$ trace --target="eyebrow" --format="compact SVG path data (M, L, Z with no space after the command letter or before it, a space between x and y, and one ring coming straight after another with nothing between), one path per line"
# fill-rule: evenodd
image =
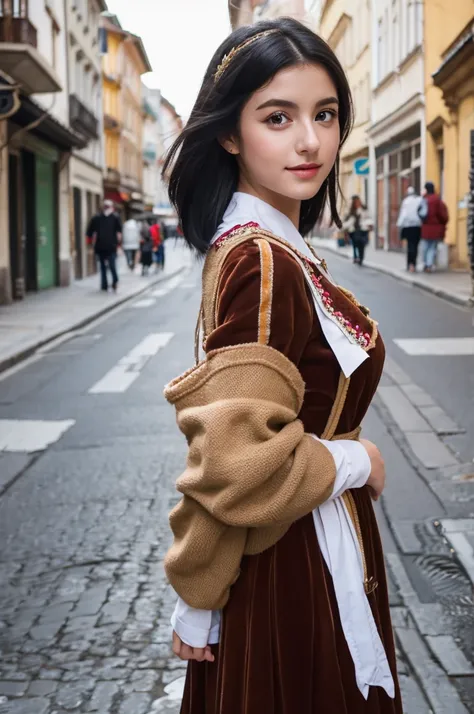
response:
M297 109L298 105L291 101L283 99L273 98L275 99L270 99L265 102L257 107L257 111L271 106L284 107L293 109ZM320 100L316 103L315 108L319 108L326 105L331 104L339 104L339 101L337 97L332 96Z

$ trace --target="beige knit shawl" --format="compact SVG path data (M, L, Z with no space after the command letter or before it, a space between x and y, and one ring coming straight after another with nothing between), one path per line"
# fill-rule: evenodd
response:
M165 389L166 399L176 407L178 426L186 437L189 446L186 469L177 481L177 488L184 496L169 516L174 540L165 560L166 573L174 589L186 603L195 608L220 609L226 604L231 586L238 577L242 557L262 552L276 543L286 532L292 523L323 503L331 495L336 474L334 459L326 447L304 431L303 423L297 418L303 403L305 385L297 367L282 354L264 343L254 343L215 350L196 366L170 383ZM227 254L247 236L215 251L211 250L206 260L203 279L203 293L205 302L204 319L206 327L215 325L214 307L220 270ZM332 439L350 381L341 375L338 395L323 437Z

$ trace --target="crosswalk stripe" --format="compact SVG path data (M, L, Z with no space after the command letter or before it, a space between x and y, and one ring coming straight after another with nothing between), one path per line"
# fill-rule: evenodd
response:
M30 453L44 450L53 443L59 440L62 435L76 423L73 419L56 421L19 419L9 420L0 419L0 452L4 451L13 452L25 452Z
M89 394L120 393L125 392L138 377L141 371L150 358L156 355L158 351L167 345L175 334L171 333L151 333L138 344L113 367L96 383L89 390Z
M464 338L428 338L406 339L394 339L394 343L407 354L413 356L459 356L474 355L474 337L466 337Z
M156 303L156 299L152 298L145 298L132 303L131 303L130 307L133 308L147 308L152 306Z
M180 285L183 279L183 275L179 275L166 282L164 286L153 291L151 294L154 297L162 297Z

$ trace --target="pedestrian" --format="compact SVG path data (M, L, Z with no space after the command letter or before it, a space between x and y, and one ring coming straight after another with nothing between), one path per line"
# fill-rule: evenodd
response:
M280 18L237 29L221 45L208 68L189 121L164 162L164 175L169 177L169 192L188 246L204 256L202 304L198 326L204 328L205 360L166 386L165 397L174 405L189 448L188 466L176 484L182 498L169 516L175 540L165 559L166 574L179 596L172 618L174 652L188 663L182 714L402 714L382 548L372 502L384 489L385 473L381 454L374 444L359 437L360 425L377 388L384 362L384 347L375 322L354 296L334 283L325 265L304 241L329 205L335 225L341 224L338 214L338 157L352 123L350 90L343 69L330 47L307 27L291 18Z
M156 221L151 225L150 230L153 246L153 261L155 265L155 272L164 268L164 233L163 228L159 221Z
M369 238L369 232L373 226L373 222L368 213L366 208L358 195L353 195L351 201L351 205L343 224L344 229L348 232L353 248L353 262L361 266L363 265L365 251Z
M112 288L116 292L119 280L116 267L116 262L117 250L120 244L122 236L122 225L119 217L114 211L114 203L110 200L105 200L103 204L103 210L92 218L89 224L87 232L87 237L93 242L95 253L100 263L101 286L101 290L108 291L107 269L109 269L112 277Z
M418 195L413 187L409 186L406 191L406 195L401 204L397 222L397 226L401 231L401 239L407 241L407 270L410 272L416 272L418 249L421 233L421 229L422 221L420 215L420 211L422 204L422 198Z
M133 271L135 267L136 257L140 247L140 223L134 218L130 218L124 223L123 230L123 249L125 253L129 269Z
M420 215L422 219L421 235L423 246L424 272L431 273L436 260L438 245L445 239L446 228L449 218L448 210L446 205L439 195L435 193L435 185L431 182L425 183L425 191L422 205L420 208Z
M147 276L149 272L149 269L152 264L153 252L153 244L148 223L144 221L141 228L140 251L140 260L142 267L142 276Z

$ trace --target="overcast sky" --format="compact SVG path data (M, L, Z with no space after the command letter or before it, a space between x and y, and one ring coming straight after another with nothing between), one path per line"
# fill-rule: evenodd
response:
M117 15L123 28L141 36L154 72L144 76L144 82L150 87L160 88L163 94L184 117L189 116L206 68L214 52L230 30L227 6L227 0L107 0L109 11Z

